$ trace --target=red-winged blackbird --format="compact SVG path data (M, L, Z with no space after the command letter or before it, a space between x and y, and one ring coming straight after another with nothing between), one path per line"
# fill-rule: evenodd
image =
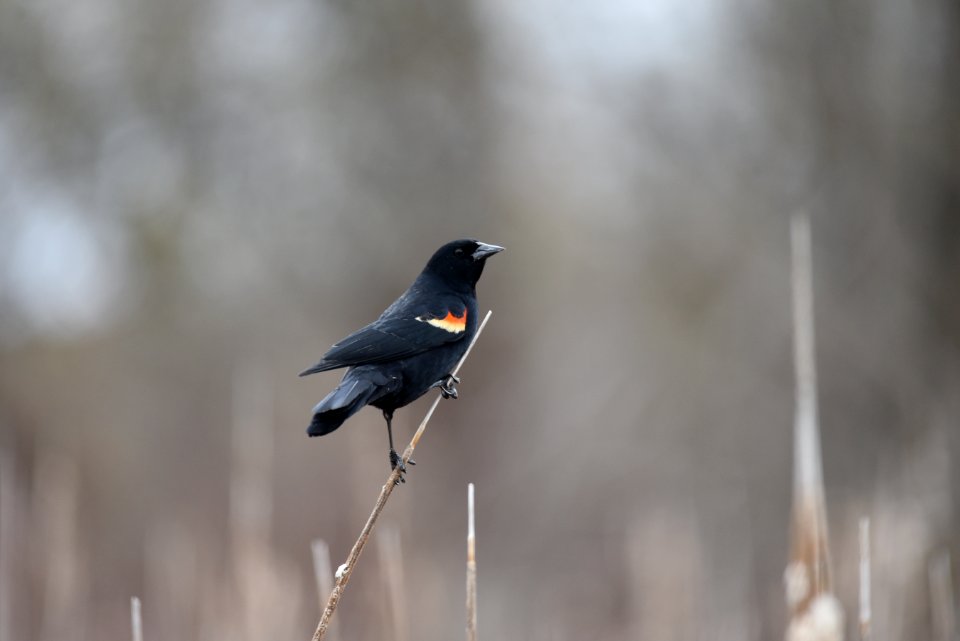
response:
M458 398L454 384L460 381L450 373L469 345L478 328L478 306L475 288L488 257L503 250L502 247L465 239L451 242L437 250L413 284L372 323L348 336L331 347L318 363L302 372L300 376L345 367L349 368L336 388L314 407L312 421L306 432L310 436L322 436L335 430L347 419L367 404L381 409L387 424L391 469L401 466L401 473L406 471L393 445L391 422L394 410L412 402L434 387L438 387L444 398Z

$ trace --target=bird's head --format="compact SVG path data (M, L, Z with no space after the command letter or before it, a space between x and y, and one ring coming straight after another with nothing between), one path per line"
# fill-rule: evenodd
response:
M475 287L482 273L487 258L505 248L470 239L463 239L447 243L436 251L425 267L424 272L439 276L451 284Z

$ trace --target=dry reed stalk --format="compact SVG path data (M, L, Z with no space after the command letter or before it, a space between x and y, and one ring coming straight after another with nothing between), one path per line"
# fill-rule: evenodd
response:
M384 524L377 536L378 554L384 576L384 583L386 587L390 612L392 641L406 641L408 634L407 609L403 581L403 559L399 531L391 524Z
M795 215L791 221L792 279L796 400L794 428L794 470L791 527L791 555L784 577L787 601L791 614L786 639L835 640L843 637L843 613L838 601L831 595L831 573L817 406L811 244L809 219L804 215Z
M859 574L859 623L860 637L862 641L869 641L871 634L872 615L871 610L871 567L870 544L870 518L862 517L859 522L859 549L860 553Z
M466 641L477 641L477 605L476 600L477 596L475 546L475 540L474 483L469 483L468 488L468 519L467 552L466 593Z
M311 548L318 594L320 611L324 611L326 603L324 595L328 595L333 588L333 574L328 543L319 538L312 541ZM328 634L328 640L333 641L336 639L336 625L331 625Z
M956 637L956 617L953 584L952 583L950 554L945 550L930 561L928 570L933 636L933 641L954 641Z
M143 641L142 621L141 612L141 600L137 597L131 597L131 618L132 640L135 641Z
M351 550L345 563L338 568L335 585L331 591L329 599L313 636L313 641L319 641L325 637L332 617L335 612L350 577L376 523L390 496L397 485L401 472L399 467L393 470L381 490L372 511ZM441 396L438 394L402 455L403 464L408 463L428 423L439 403ZM488 311L469 346L451 374L456 375L469 355L493 312Z

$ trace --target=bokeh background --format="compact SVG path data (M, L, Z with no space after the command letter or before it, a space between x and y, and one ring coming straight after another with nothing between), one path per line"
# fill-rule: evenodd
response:
M461 400L442 403L417 452L418 465L387 506L379 545L368 547L336 616L340 639L440 640L462 635L467 482L477 484L480 634L485 639L777 639L786 625L781 575L788 556L793 402L788 219L803 210L812 220L823 463L837 592L855 626L857 520L868 515L873 522L875 639L920 639L932 634L928 567L960 545L960 7L950 0L851 2L601 0L597 2L245 0L0 0L0 638L11 641L129 639L129 597L140 595L148 640L308 639L320 614L309 542L323 537L337 566L345 557L388 473L383 419L368 408L331 436L307 440L309 409L337 382L337 373L297 378L330 344L381 313L441 243L466 235L508 247L488 263L478 294L495 316L462 373ZM429 401L398 412L397 432L408 440Z

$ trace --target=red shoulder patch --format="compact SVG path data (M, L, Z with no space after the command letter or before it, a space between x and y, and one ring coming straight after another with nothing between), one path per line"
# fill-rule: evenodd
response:
M466 308L459 317L449 310L445 318L425 318L417 317L417 320L428 323L433 326L444 330L448 332L456 334L464 332L466 328L467 314Z

